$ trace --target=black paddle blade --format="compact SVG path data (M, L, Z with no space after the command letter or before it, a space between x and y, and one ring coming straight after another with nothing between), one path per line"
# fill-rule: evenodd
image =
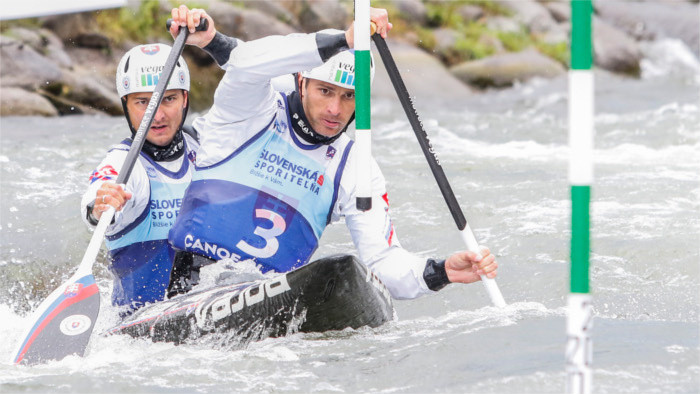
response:
M33 317L34 324L22 338L17 351L13 356L13 363L31 365L56 360L60 360L71 354L83 355L92 332L100 307L100 296L93 274L83 276L75 275L65 284L55 290L37 309Z

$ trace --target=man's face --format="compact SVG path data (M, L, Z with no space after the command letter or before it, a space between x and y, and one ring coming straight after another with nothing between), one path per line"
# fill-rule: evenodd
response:
M175 89L165 91L163 99L153 119L150 130L147 132L146 140L158 146L167 146L173 139L182 121L183 110L187 104L188 99L187 94L184 90ZM135 129L138 129L152 95L149 91L142 93L133 93L126 96L128 110L131 123Z
M343 130L350 120L355 110L355 94L354 90L344 88L328 83L313 79L304 79L300 81L302 102L305 113L313 129L320 134L327 137L333 137Z

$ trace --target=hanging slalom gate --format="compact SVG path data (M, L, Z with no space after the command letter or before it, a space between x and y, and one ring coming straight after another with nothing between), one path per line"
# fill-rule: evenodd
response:
M592 67L593 60L592 49L592 0L571 0L571 68L569 72L569 135L570 151L569 178L571 190L572 214L570 293L568 299L566 364L567 382L567 392L573 394L587 394L591 392L592 375L591 371L592 351L591 329L592 325L592 305L589 286L590 220L589 212L593 174L593 162L592 158L594 137L594 83Z
M356 111L356 122L355 141L358 158L357 162L358 185L356 205L358 210L365 211L371 209L371 131L370 90L371 79L370 68L370 0L355 0L355 7L354 45L355 65L355 89Z

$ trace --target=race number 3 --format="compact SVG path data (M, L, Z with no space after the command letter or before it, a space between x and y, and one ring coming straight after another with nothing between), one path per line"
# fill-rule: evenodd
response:
M265 240L265 246L258 248L252 246L243 240L239 241L236 246L238 248L245 253L258 258L267 258L273 256L277 251L279 247L279 242L276 237L282 234L286 229L286 223L280 215L274 212L264 209L256 209L255 213L257 218L266 219L273 223L273 227L268 229L257 226L253 233Z

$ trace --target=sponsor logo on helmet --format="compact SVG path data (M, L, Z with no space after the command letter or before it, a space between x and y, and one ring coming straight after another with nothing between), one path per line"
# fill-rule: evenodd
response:
M141 81L141 86L154 86L158 84L158 81L160 77L160 73L154 74L156 73L150 73L146 74L141 74L140 83Z
M129 91L130 87L130 80L128 76L129 75L125 75L122 80L122 84L123 88L127 91Z
M145 45L141 47L142 54L143 53L147 55L153 55L159 52L161 50L160 49L159 45Z
M339 62L334 78L334 81L340 83L352 86L354 86L354 64Z
M179 73L178 78L180 85L184 86L185 84L186 78L185 74L183 70L180 70Z

